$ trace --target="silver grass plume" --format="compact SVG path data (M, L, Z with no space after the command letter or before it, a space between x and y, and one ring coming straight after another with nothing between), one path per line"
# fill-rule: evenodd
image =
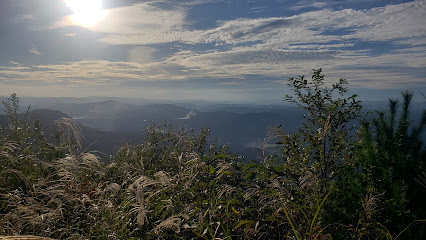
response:
M368 220L371 220L374 213L375 213L380 210L380 205L381 201L380 198L383 197L383 194L379 194L375 195L369 194L370 195L366 195L364 201L365 199L364 207L364 211Z
M217 166L216 177L216 179L219 179L223 177L223 175L229 175L233 169L232 164L228 162L221 160L219 160L219 162Z
M318 186L319 182L319 181L318 177L309 170L307 171L306 171L304 175L302 175L299 179L300 186L303 190L307 191L309 190L313 190Z
M15 167L17 163L15 162L13 156L10 154L13 152L18 148L18 144L16 142L12 141L7 141L3 143L0 148L0 157L2 157L9 160Z
M137 223L139 226L143 226L147 221L148 220L147 215L148 211L145 207L145 188L149 187L150 186L158 184L158 182L146 176L140 176L134 183L129 186L129 190L135 195L136 203L133 212L137 212Z
M178 216L172 216L170 217L158 224L154 230L154 233L158 234L163 229L168 229L172 230L177 233L181 232L180 231L180 226L182 222L181 218Z
M236 191L236 187L234 187L230 185L226 184L223 184L219 186L218 192L217 199L219 199L223 196L226 196L224 197L229 198L233 192L234 193Z
M55 122L56 126L58 127L61 147L62 146L68 149L69 153L73 155L76 155L78 151L82 151L82 145L84 138L84 136L80 127L78 123L74 120L70 118L64 118L64 117L57 120ZM75 149L77 152L74 152Z

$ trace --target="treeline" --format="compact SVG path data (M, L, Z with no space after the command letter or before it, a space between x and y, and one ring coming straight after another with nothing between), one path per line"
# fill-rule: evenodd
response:
M279 127L268 131L268 141L280 145L273 155L261 148L261 161L244 161L225 146L217 146L208 142L208 128L196 133L188 129L175 129L168 124L150 126L144 143L136 146L121 146L111 163L100 161L95 153L85 152L82 146L84 136L76 122L65 118L56 121L57 131L49 141L44 137L42 123L25 121L25 114L18 114L19 100L15 94L3 102L8 119L7 126L0 128L0 235L35 235L61 239L426 239L426 152L422 137L426 121L425 110L419 122L410 119L411 92L403 92L402 100L390 99L388 111L371 113L367 119L362 112L362 106L356 95L347 97L347 81L342 79L328 88L324 82L324 76L320 70L315 70L311 80L301 76L289 79L288 84L294 94L284 99L306 110L305 120L296 133L286 133Z

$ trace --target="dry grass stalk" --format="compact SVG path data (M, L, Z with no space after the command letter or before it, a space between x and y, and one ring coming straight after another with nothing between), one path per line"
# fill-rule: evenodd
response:
M226 196L224 197L228 198L236 191L236 187L230 186L232 185L224 184L222 185L220 185L218 191L217 199L219 199L223 196Z
M309 170L306 173L299 178L300 187L304 190L306 191L311 190L313 190L318 186L319 182L318 176L314 174Z
M201 160L198 154L194 153L192 153L187 156L191 160L187 160L184 164L185 164L183 172L184 176L183 177L185 181L184 185L185 189L189 189L192 185L194 181L200 173L204 172L203 171L206 167L206 163L202 161Z
M171 177L169 177L167 173L163 171L159 171L154 174L154 176L157 180L158 178L159 184L160 182L162 186L169 186L171 182Z
M108 192L115 194L116 194L121 190L121 186L119 184L115 183L111 183L106 187L105 191Z
M217 166L218 169L216 173L216 178L219 179L223 177L223 175L228 174L230 174L233 169L232 164L228 162L221 160L219 162Z
M84 136L80 127L78 123L74 120L70 118L59 118L61 119L55 121L56 126L57 125L60 135L60 137L61 145L67 148L70 154L76 154L74 151L74 145L76 146L77 150L82 150L82 145L84 138Z
M260 153L259 157L262 163L265 163L270 159L271 155L272 154L267 154L267 149L268 149L270 145L269 144L270 138L263 138L265 139L260 139L255 142L257 143L255 143L261 152L261 155Z
M270 140L274 139L275 138L285 139L287 136L284 131L281 127L276 127L277 126L273 127L269 127L267 131L267 139Z
M35 236L0 236L0 240L55 240L51 238L50 238Z
M332 121L330 121L331 119L331 115L328 115L328 116L324 124L323 130L322 132L322 136L320 137L324 138L326 136L329 129L331 125Z
M181 232L180 231L180 226L182 221L180 217L174 216L172 216L161 222L154 230L154 232L158 234L162 229L168 229L172 230L177 233Z
M374 213L378 211L380 206L381 201L380 198L384 195L382 194L375 195L369 194L371 195L366 195L365 199L364 210L365 213L368 220L371 220Z
M247 188L247 189L244 194L244 196L243 196L245 201L249 201L248 200L258 196L261 195L261 190L260 186L259 186L255 184L254 183L251 187Z
M6 141L8 142L4 142L0 148L0 157L3 157L12 161L13 159L11 152L13 152L18 148L18 144L16 142L10 141ZM15 165L15 163L13 162L11 163Z
M424 172L421 174L416 178L415 177L415 181L423 187L426 188L426 172Z

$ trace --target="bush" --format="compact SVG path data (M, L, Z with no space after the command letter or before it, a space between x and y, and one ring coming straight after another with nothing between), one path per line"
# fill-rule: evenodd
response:
M70 119L59 119L55 141L48 141L43 138L41 123L30 123L18 112L19 100L14 94L4 102L8 119L8 126L1 129L0 144L0 235L29 234L64 239L279 239L397 239L425 239L426 211L424 201L426 192L425 149L421 137L426 121L425 111L419 124L411 127L410 113L411 93L403 93L402 112L397 114L399 100L390 100L388 112L376 112L376 118L362 121L357 135L355 125L360 117L361 107L356 95L347 97L346 79L327 87L321 69L317 69L309 81L303 76L289 79L289 85L295 96L286 96L285 100L296 104L307 112L306 121L295 134L286 134L280 127L270 132L271 138L276 136L281 146L279 155L265 157L262 162L253 161L243 162L226 148L208 144L208 129L202 129L199 133L183 128L175 129L169 124L149 126L145 142L136 146L127 145L120 148L112 162L102 162L94 154L81 151L83 136L77 123Z

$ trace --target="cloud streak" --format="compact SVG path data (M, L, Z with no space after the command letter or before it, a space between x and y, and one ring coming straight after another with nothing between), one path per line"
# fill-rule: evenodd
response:
M99 40L108 44L146 45L162 43L181 42L190 44L219 43L234 45L252 43L262 43L267 46L280 47L286 47L291 44L314 43L327 43L333 41L345 41L353 39L368 41L381 41L420 38L423 42L426 34L426 28L424 23L426 14L426 4L422 1L415 1L364 10L345 9L336 11L329 9L316 10L287 17L253 18L243 18L232 20L219 20L216 28L204 30L193 29L187 21L188 7L179 6L165 10L148 2L110 10L109 16L91 30L107 34ZM325 6L325 3L317 2L313 6ZM338 34L329 34L330 30L342 33Z
M31 50L30 48L29 52L36 55L41 55L41 54L37 49L33 43Z
M263 17L255 17L247 15L231 18L218 14L208 27L204 27L190 14L197 10L226 2L217 0L195 0L182 2L166 1L155 1L137 2L131 5L107 9L107 14L100 23L85 31L66 24L58 18L47 27L33 28L33 31L43 31L68 37L67 46L87 45L100 47L90 59L47 63L31 65L12 64L0 67L0 85L9 87L38 85L51 86L68 86L109 87L114 90L121 87L154 85L168 82L174 86L178 83L205 85L210 91L237 92L258 88L273 89L289 77L305 73L322 66L330 79L346 78L357 88L402 88L406 86L421 86L426 76L426 3L420 0L365 9L347 9L337 8L338 3L329 4L321 1L303 1L287 6L287 14L265 14L272 9L258 4L251 8L253 13ZM28 42L23 49L30 59L41 59L50 53L48 47L36 42L37 46ZM102 55L104 49L122 49L122 57L111 55ZM17 60L10 58L6 62Z

